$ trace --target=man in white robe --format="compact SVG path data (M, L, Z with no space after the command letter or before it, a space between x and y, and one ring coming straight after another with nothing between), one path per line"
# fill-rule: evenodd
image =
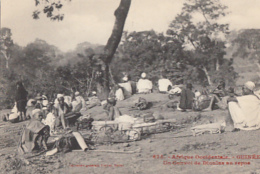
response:
M124 98L129 98L132 94L132 89L131 82L129 81L127 76L126 76L121 80L125 81L123 83L119 83L118 85L123 88Z
M173 86L171 81L170 80L165 78L162 76L162 78L158 80L158 82L159 92L164 93L168 92L169 91L172 87ZM171 88L169 88L170 86Z
M244 96L230 98L228 101L228 107L230 115L234 124L234 128L233 131L246 130L255 130L260 128L260 100L258 96L254 94L253 90L254 92L255 85L253 82L249 81L244 84L243 91Z
M138 93L151 93L152 91L153 85L151 81L147 79L146 78L146 73L142 73L141 75L141 79L139 79L139 81L137 83L137 89Z

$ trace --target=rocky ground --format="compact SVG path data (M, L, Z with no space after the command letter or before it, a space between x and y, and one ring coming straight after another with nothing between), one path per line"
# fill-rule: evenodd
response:
M124 114L134 114L140 112L158 112L166 118L176 118L178 127L172 131L164 133L150 135L143 138L142 140L128 143L121 143L97 146L97 150L103 150L124 151L130 153L112 153L97 151L91 151L83 152L77 151L64 154L60 153L47 157L41 155L26 159L19 156L16 152L17 146L22 129L26 122L22 122L14 124L4 122L0 122L0 149L0 169L0 173L70 173L95 173L99 174L104 173L139 173L137 174L156 173L244 173L253 174L260 173L260 156L256 159L241 159L251 157L242 155L259 155L259 130L253 131L225 132L221 134L206 134L194 137L190 129L192 126L223 121L227 111L217 110L210 112L180 112L166 107L166 104L169 100L166 94L141 95L153 104L148 110L140 111L132 109L133 103L140 95L137 95L119 103L117 105ZM96 107L88 111L96 120L104 118L101 107ZM217 156L220 158L208 159L209 156Z

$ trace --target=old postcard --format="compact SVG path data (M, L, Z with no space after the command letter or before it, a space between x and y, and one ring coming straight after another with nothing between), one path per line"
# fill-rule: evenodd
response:
M260 1L251 0L70 0L1 0L0 51L0 173L35 173L39 174L52 173L80 174L89 173L105 174L120 173L148 174L153 173L242 173L255 174L260 173L260 158L258 141L260 124L260 29L259 17Z

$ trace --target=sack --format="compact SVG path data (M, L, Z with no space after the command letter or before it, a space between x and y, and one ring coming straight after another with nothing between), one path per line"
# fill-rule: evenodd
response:
M155 117L151 114L147 114L143 116L143 117L145 123L150 123L155 122Z
M77 130L81 129L85 129L90 130L92 129L92 122L95 120L92 118L84 118L86 119L81 119L83 120L79 121L76 122Z
M56 141L55 145L59 152L60 151L61 151L65 153L71 151L72 149L71 137L61 137L60 139Z
M200 111L209 107L211 100L212 99L208 96L206 95L203 95L199 96L197 100L193 102L193 110L198 111Z

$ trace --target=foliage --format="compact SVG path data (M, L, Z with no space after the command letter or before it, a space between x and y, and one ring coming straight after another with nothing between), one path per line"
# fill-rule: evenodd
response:
M2 55L6 60L6 67L8 70L9 66L9 60L11 56L10 57L11 53L11 49L13 45L13 41L11 37L12 36L11 29L7 28L1 28L0 31L0 51Z
M123 36L122 42L119 47L116 55L114 60L111 65L111 68L116 80L119 82L122 76L122 72L125 72L132 77L132 80L136 80L139 79L142 72L146 72L153 81L157 81L160 77L161 74L165 74L169 78L175 82L182 80L180 71L183 71L179 65L181 62L183 54L182 46L178 40L167 37L160 33L159 34L153 31L144 31L142 32L133 32L129 33L125 32Z
M260 30L258 29L246 29L248 30L244 30L238 34L238 36L233 40L232 41L233 46L237 46L237 48L233 55L235 57L240 56L238 57L246 58L250 60L256 61L256 62L260 63Z
M229 33L228 24L220 24L218 21L219 18L224 16L228 13L226 11L227 7L221 4L219 0L187 0L187 3L185 3L180 14L172 21L167 32L168 35L172 37L181 41L185 47L185 50L189 50L193 53L188 56L186 62L191 65L196 67L204 72L210 85L212 81L210 74L215 74L215 71L219 71L221 66L225 60L224 61L225 49L225 43L222 38ZM200 18L196 18L199 14Z

